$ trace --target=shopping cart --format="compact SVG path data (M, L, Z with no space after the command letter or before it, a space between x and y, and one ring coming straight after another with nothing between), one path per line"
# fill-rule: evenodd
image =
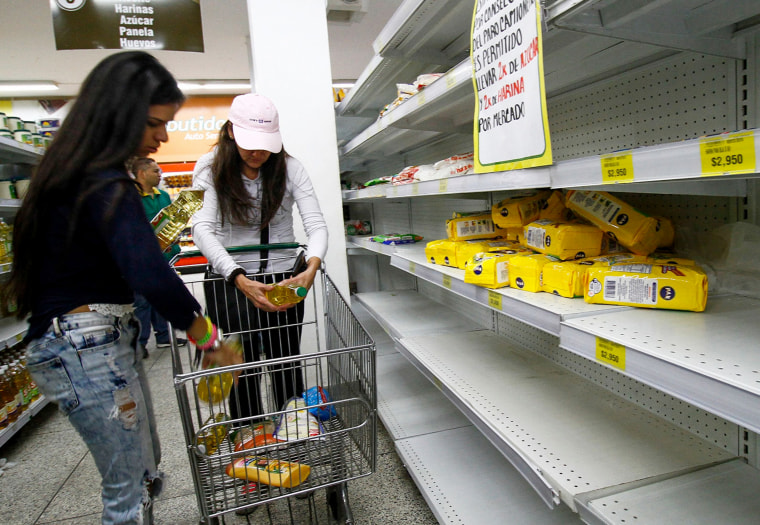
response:
M235 366L202 370L197 364L198 353L192 345L178 347L171 331L174 381L202 524L220 522L228 513L265 505L270 523L283 523L282 513L287 513L291 523L313 522L324 520L353 524L346 482L374 473L376 457L375 345L322 267L304 303L305 316L299 320L291 307L287 318L280 318L274 323L262 321L262 313L248 301L239 300L221 276L210 274L197 252L180 255L171 262L197 299L220 326L232 326L224 333L246 348L247 363ZM292 256L296 243L228 249L240 257L257 252L280 253L267 258L272 261ZM286 347L293 344L293 333L301 351L274 353L267 346ZM278 276L270 273L259 273L248 277L271 282ZM327 505L321 508L314 503L323 488ZM237 312L225 314L220 304L237 305ZM240 371L238 384L231 387L233 371ZM259 522L263 519L260 508L254 518Z

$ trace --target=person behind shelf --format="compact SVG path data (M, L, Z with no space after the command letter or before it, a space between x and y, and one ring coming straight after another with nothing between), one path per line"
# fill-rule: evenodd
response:
M192 238L220 278L206 282L206 300L210 318L227 332L244 332L242 339L246 362L259 361L261 347L268 359L293 356L299 354L300 328L304 312L304 304L275 306L265 297L272 283L291 283L310 289L327 250L327 227L310 179L302 164L283 149L278 112L272 101L262 95L251 93L235 97L229 111L228 119L222 127L214 150L199 159L194 170L193 186L205 190L203 207L193 216ZM258 252L230 255L225 248L239 246L263 244L294 242L293 203L296 203L308 238L307 269L296 276L291 275L295 250L273 250L267 261ZM242 375L237 389L233 389L230 398L230 409L233 419L257 416L267 411L262 405L258 374ZM303 393L303 377L295 364L270 368L275 406L269 410L281 410L289 398Z
M18 303L18 318L30 320L25 340L28 368L43 396L56 403L84 440L102 477L103 524L152 524L152 503L163 485L159 464L160 448L146 377L136 347L138 326L133 313L134 291L146 297L161 314L189 336L204 353L203 366L238 364L243 358L229 345L220 343L218 329L200 314L201 308L163 256L125 165L132 157L152 155L168 137L166 128L185 99L174 78L152 55L139 51L114 53L100 62L88 75L56 137L39 164L14 223L14 265L4 292Z
M158 188L161 178L161 170L156 161L146 157L139 157L130 164L148 221L154 218L162 209L171 204L172 200L168 193ZM156 309L152 307L145 297L136 292L135 297L135 314L140 324L140 331L138 339L139 349L142 353L143 358L149 357L147 346L152 327L155 333L156 348L166 348L170 346L169 327L167 322ZM163 254L167 261L180 252L180 246L175 243ZM177 345L182 346L188 342L184 339L177 337Z

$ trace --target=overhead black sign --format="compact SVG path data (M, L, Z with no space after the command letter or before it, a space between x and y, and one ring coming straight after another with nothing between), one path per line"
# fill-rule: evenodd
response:
M204 52L200 5L199 0L50 0L57 49L117 49L170 50Z

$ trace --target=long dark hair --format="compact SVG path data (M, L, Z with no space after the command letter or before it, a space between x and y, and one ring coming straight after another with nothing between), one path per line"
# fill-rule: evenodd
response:
M217 193L222 225L227 221L236 225L247 225L254 216L257 203L251 201L241 178L242 161L235 142L228 131L232 125L228 120L221 129L213 161L211 167L213 182ZM258 171L262 181L261 220L261 228L269 224L282 202L286 187L286 159L288 155L283 148L279 153L272 153L269 158Z
M146 129L149 106L184 102L184 97L172 75L150 54L139 51L114 53L100 62L85 79L78 96L57 134L33 175L26 195L14 221L13 246L14 263L4 295L16 299L19 319L31 313L35 264L42 256L40 238L49 219L48 211L61 201L74 203L69 233L75 232L78 212L89 195L102 188L104 184L94 181L94 174L105 169L124 170L125 176L116 194L116 200L134 188L126 173L125 164L139 147Z

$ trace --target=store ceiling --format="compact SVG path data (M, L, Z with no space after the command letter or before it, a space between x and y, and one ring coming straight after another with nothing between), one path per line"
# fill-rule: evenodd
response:
M50 0L1 0L0 5L0 18L2 29L0 33L0 82L17 81L53 81L59 84L60 90L43 96L50 98L75 95L81 81L97 62L116 50L56 50L50 8ZM179 80L249 80L249 53L247 11L246 0L200 0L201 6L205 53L158 51L154 54L166 65ZM403 0L365 0L369 10L357 23L328 22L333 80L343 81L356 79L374 54L371 43ZM3 97L20 96L13 93L4 93ZM284 38L297 38L297 35L284 34Z

